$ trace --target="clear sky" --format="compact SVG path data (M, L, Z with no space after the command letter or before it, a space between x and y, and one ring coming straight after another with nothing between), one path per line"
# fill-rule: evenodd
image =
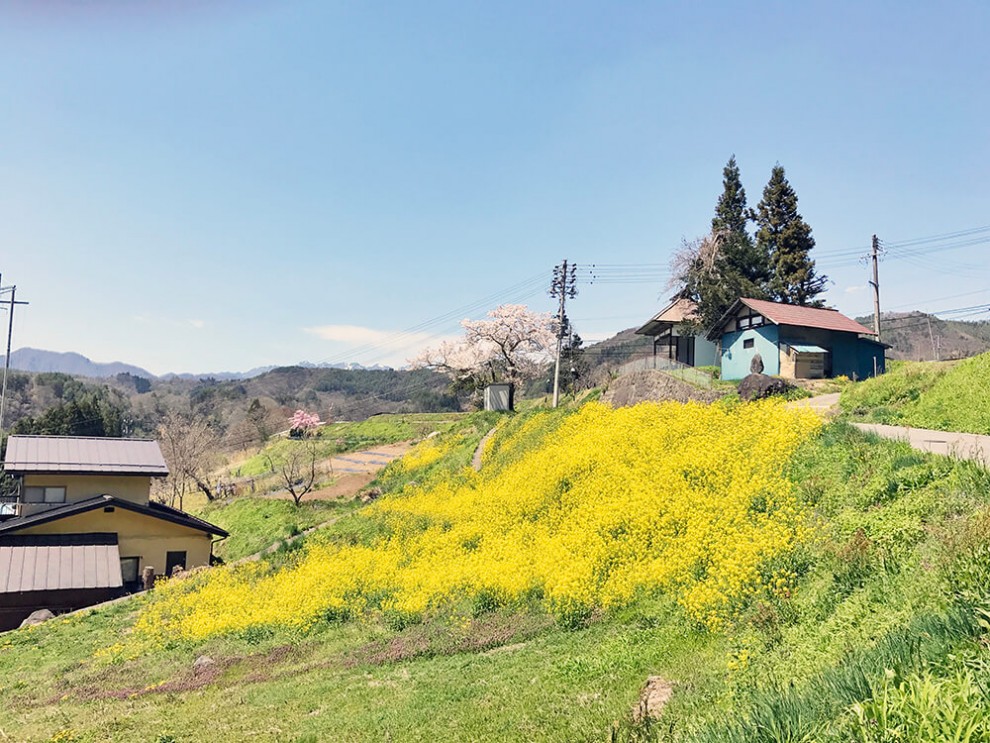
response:
M912 240L990 226L990 2L970 2L440 2L341 3L324 0L0 1L0 269L4 285L18 286L14 345L82 353L97 361L125 360L158 373L223 371L310 360L401 364L426 342L457 333L457 321L510 300L551 311L546 291L553 265L566 257L582 266L628 264L628 269L601 268L596 284L583 283L569 311L581 336L593 340L646 321L665 301L663 270L680 241L707 232L727 159L736 154L751 206L756 206L774 163L782 164L816 237L819 268L834 280L825 299L849 315L873 311L866 266L855 261L876 232L891 248L880 269L884 309L947 310L990 303L990 230L910 245Z

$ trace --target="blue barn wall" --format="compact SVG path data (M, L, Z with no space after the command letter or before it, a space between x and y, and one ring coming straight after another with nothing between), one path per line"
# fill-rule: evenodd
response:
M874 358L876 357L878 373L884 373L884 348L875 342L861 338L853 334L820 329L791 326L784 326L781 330L781 344L792 342L819 346L830 352L830 367L826 367L827 376L833 377L843 375L851 378L862 379L874 376Z
M742 379L750 373L750 363L756 352L760 353L764 364L764 374L779 375L779 347L784 344L793 343L816 345L830 352L826 375L831 377L843 375L856 379L863 379L874 376L874 368L879 373L885 373L884 347L874 341L851 334L820 329L768 324L758 328L726 333L722 336L721 377L728 380ZM754 338L754 348L743 349L743 341Z
M771 375L779 374L778 326L769 324L761 327L727 333L722 336L721 378L730 380L741 379L750 374L750 363L756 352L761 355L764 366L764 374ZM747 349L743 347L744 341L753 338L755 347Z

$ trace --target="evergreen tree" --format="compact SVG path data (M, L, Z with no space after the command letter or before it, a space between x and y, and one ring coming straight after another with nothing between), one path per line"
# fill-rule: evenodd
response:
M757 209L756 218L757 227L756 247L768 256L770 269L769 284L769 296L776 301L801 305L822 306L824 302L815 299L824 289L827 282L827 276L816 274L815 263L809 255L815 244L811 229L798 212L796 194L786 178L784 168L778 164L774 168Z
M684 247L681 255L675 257L675 271L683 287L679 295L690 298L697 304L698 324L705 331L716 323L738 297L763 298L767 296L766 285L769 275L768 256L754 242L747 229L751 217L734 154L723 169L723 192L718 200L712 222L712 232L708 237Z

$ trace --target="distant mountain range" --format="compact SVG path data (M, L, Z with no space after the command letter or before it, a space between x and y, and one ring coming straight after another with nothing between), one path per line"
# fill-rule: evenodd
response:
M121 362L100 363L92 361L83 355L72 352L62 353L30 348L21 348L11 353L10 368L28 372L59 372L72 375L91 377L109 377L125 373L153 380L156 376L139 367ZM0 360L5 358L0 354Z
M335 368L351 370L384 370L392 367L376 365L367 367L354 363L323 363L301 362L297 364L275 365L259 367L243 372L183 373L169 373L159 377L140 367L120 362L95 362L80 354L72 352L55 352L30 348L21 348L11 353L10 368L27 372L56 372L93 378L113 377L119 374L129 374L151 380L156 379L193 379L210 378L218 380L238 380L249 379L283 366L295 366L312 369L319 368ZM0 354L0 364L5 357Z

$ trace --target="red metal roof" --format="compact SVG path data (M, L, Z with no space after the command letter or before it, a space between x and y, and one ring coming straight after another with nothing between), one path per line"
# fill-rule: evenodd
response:
M157 441L151 440L90 437L46 436L15 436L9 436L5 459L5 470L11 474L40 473L99 473L167 476L168 470Z
M815 308L740 297L739 301L778 325L808 327L859 334L875 335L874 331L853 320L833 309Z
M7 537L0 539L0 594L17 592L98 588L116 588L122 586L121 565L116 535L38 535L19 537Z

